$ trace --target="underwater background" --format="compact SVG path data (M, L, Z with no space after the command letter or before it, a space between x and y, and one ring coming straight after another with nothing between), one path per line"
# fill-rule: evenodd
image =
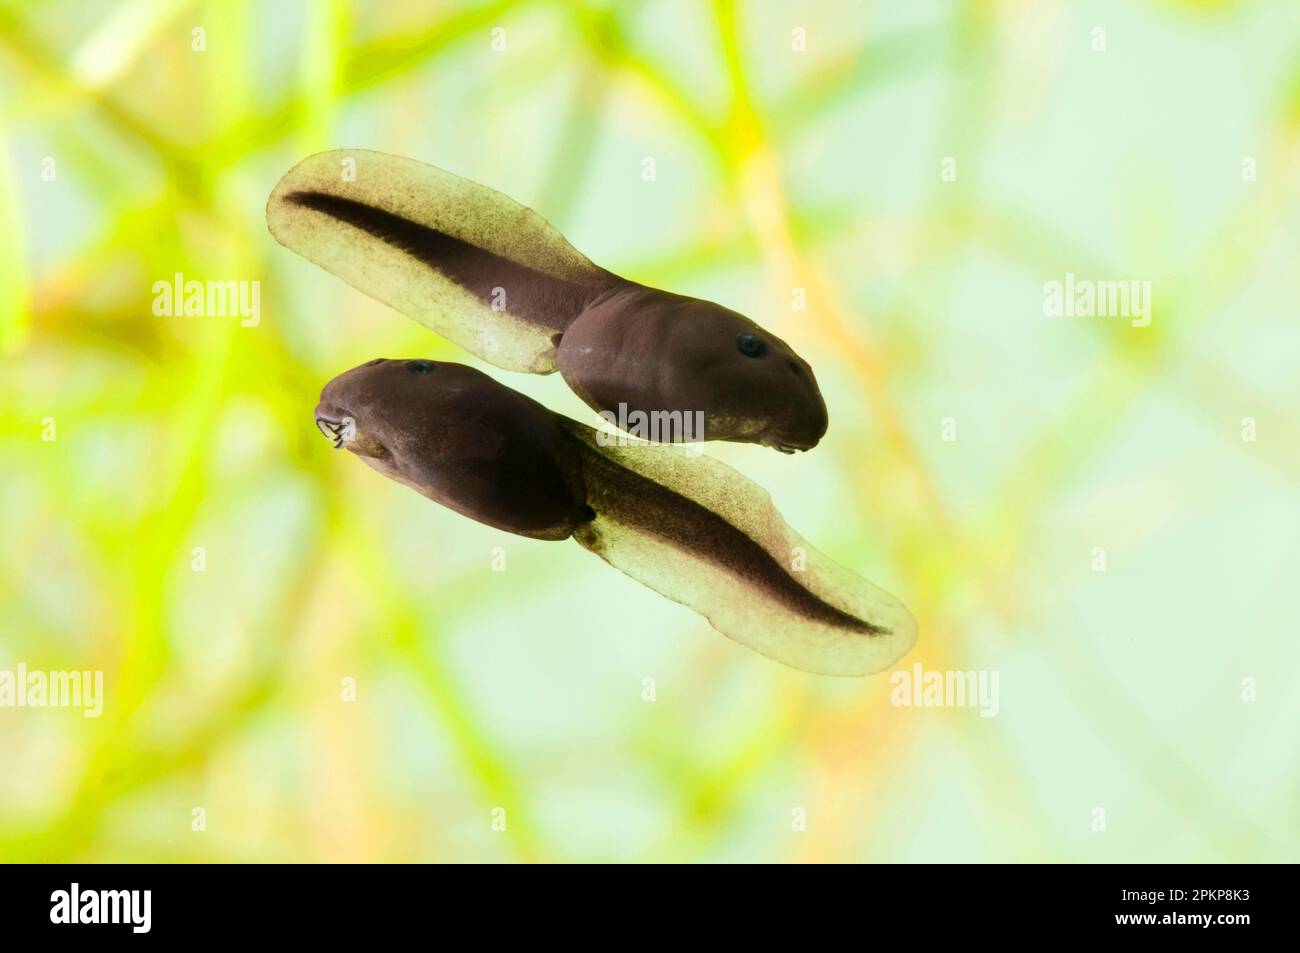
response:
M1289 0L909 0L905 2L321 2L0 1L0 670L102 671L102 710L0 706L0 860L117 861L1293 861L1300 859L1300 202L1300 7ZM336 373L379 355L482 363L276 244L265 228L264 202L279 176L310 152L362 147L415 157L498 189L539 212L593 261L631 279L720 302L774 330L813 364L831 412L830 432L815 451L791 457L740 444L707 448L766 487L791 525L834 559L900 596L918 618L920 640L892 673L852 680L804 675L751 652L571 544L526 540L467 521L333 451L311 422L319 388ZM185 280L257 283L256 315L156 315L154 284ZM1145 315L1050 314L1048 286L1070 280L1150 283ZM900 705L917 672L982 674L997 705ZM486 369L497 379L581 421L596 419L561 380Z

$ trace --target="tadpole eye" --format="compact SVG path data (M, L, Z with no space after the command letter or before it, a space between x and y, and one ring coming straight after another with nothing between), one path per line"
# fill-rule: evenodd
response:
M747 357L756 358L762 356L766 351L766 344L759 336L747 332L743 332L737 335L736 342L739 351Z
M416 360L407 363L406 367L409 372L416 374L428 374L433 372L434 366L430 361Z

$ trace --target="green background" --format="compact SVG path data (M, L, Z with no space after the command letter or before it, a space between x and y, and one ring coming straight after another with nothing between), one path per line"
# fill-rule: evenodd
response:
M1299 272L1300 10L1294 2L1117 2L563 3L0 2L0 666L105 671L105 713L0 708L0 858L82 860L962 860L1181 861L1300 859L1300 600ZM316 395L328 377L377 355L478 362L274 243L264 227L264 201L279 175L312 151L350 146L410 155L497 188L539 211L595 262L633 279L722 302L775 330L813 363L831 410L831 431L816 451L790 458L751 446L709 448L767 487L791 524L834 558L899 595L919 618L920 642L900 665L999 672L1001 712L891 706L888 674L853 681L804 675L754 655L571 544L527 541L461 519L330 449L311 424ZM152 316L152 283L180 271L188 278L260 281L262 321ZM1153 282L1154 320L1045 317L1042 286L1072 271L1082 278ZM594 416L559 380L491 371L500 380L582 421Z

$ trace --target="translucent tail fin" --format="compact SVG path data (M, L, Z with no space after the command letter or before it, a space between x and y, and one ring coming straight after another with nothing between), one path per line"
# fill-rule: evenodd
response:
M575 540L620 570L668 598L696 610L725 635L773 659L800 670L828 675L859 676L884 670L908 652L917 638L915 619L897 598L825 557L785 523L766 491L723 463L666 446L600 446L592 429L567 420L566 427L581 447L588 502L597 517L574 532Z
M549 373L555 370L555 336L563 332L593 297L617 279L585 258L539 215L497 191L415 160L366 150L339 150L314 154L291 169L276 186L267 203L268 227L278 242L496 366L515 371Z

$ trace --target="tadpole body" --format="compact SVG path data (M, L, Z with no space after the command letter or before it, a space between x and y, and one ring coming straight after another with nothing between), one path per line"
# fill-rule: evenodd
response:
M696 610L725 635L791 667L824 674L863 675L888 667L909 649L916 638L915 620L895 597L827 559L785 523L765 491L726 465L676 448L643 444L605 446L593 429L555 413L476 370L461 365L427 360L376 359L335 377L323 388L315 416L318 428L376 470L471 519L523 536L546 540L571 538L620 570L668 598ZM600 605L584 615L597 619L612 610Z
M714 303L636 284L593 264L538 214L492 189L415 160L366 150L338 150L309 156L278 182L267 203L268 226L277 241L489 362L506 370L545 374L558 370L577 395L616 425L635 413L666 422L700 414L706 439L759 443L787 452L815 447L827 430L828 413L810 366L784 341L746 317ZM698 441L700 434L675 435L671 430L636 434L669 442Z
M468 366L422 360L396 361L377 359L336 377L323 388L315 420L344 436L340 443L379 472L472 519L522 536L550 540L567 539L582 520L590 518L579 452L553 412Z

